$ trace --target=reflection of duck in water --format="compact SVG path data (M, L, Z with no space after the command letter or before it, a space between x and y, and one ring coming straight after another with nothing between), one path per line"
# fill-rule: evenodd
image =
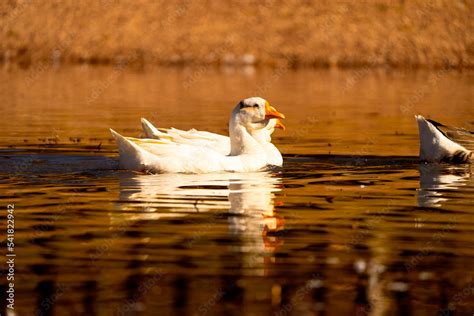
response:
M260 275L265 273L265 268L271 259L272 255L279 244L279 238L274 236L270 236L272 232L277 232L283 228L283 223L282 219L276 216L275 211L274 193L280 190L277 186L280 180L272 177L266 177L260 178L247 179L247 181L230 181L228 198L230 203L229 213L232 215L228 218L230 234L234 236L238 236L241 242L233 247L233 251L238 252L241 256L244 267L253 269L247 271L252 274L256 274Z
M472 152L474 148L474 133L460 128L455 128L449 127L432 120L428 120L418 114L416 117L419 129L420 145L420 160L428 162L440 162L463 163L468 163L474 158Z
M253 238L257 236L263 236L263 240L264 244L261 244L262 238L255 239L256 243L254 246L254 250L261 248L266 250L275 248L271 239L267 236L269 232L275 232L281 229L282 225L281 219L275 216L274 196L274 192L279 190L276 186L275 178L269 178L264 181L229 182L229 191L230 213L236 215L229 218L230 230L231 234ZM251 250L247 245L245 251Z
M467 184L471 178L471 166L463 167L446 166L435 164L420 164L420 188L418 192L418 202L419 206L434 207L440 206L440 203L447 200L447 198L443 196L443 191L448 190L456 190Z
M214 210L228 210L231 215L229 219L229 229L232 235L241 235L244 241L241 251L266 251L272 247L271 237L267 237L268 232L280 230L282 224L281 220L276 217L274 211L274 193L280 190L278 186L280 179L267 172L250 173L195 174L134 175L121 179L120 202L128 201L135 202L131 204L119 203L121 209L131 211L144 208L146 212L139 212L135 215L126 214L136 219L157 219L165 217L183 217L193 212L199 213Z
M121 178L120 185L120 200L133 202L135 204L126 204L126 207L145 209L148 213L154 213L156 218L161 217L166 214L173 217L177 217L180 213L199 212L204 212L216 209L227 209L230 203L227 201L228 191L229 174L165 174L157 175L135 174L126 174L126 177Z

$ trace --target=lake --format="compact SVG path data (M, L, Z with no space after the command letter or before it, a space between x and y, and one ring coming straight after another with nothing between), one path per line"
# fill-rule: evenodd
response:
M14 204L15 228L15 315L290 315L470 315L474 310L474 243L474 184L470 165L419 164L418 159L418 133L414 115L420 114L450 125L474 130L473 71L420 71L360 68L355 70L314 70L194 67L186 68L61 66L45 62L25 69L4 66L0 73L0 114L4 122L0 139L0 187L2 231L7 227L7 204ZM284 155L284 168L252 173L188 174L142 174L118 169L116 146L108 128L128 136L141 137L141 116L161 127L192 128L226 134L229 112L240 99L255 95L262 96L286 116L286 131L276 130L272 139ZM6 264L2 264L3 274L0 283L2 311L7 303L2 297L8 288ZM4 233L1 254L7 254Z

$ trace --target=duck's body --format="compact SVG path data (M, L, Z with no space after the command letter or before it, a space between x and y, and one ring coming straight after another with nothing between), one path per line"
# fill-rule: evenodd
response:
M228 155L231 150L231 146L230 137L205 131L200 131L193 129L186 131L174 128L167 129L165 128L157 128L150 122L142 117L141 122L146 138L164 140L170 140L173 142L181 144L187 144L212 149L222 154ZM250 135L260 143L264 150L267 156L267 162L269 165L282 166L283 160L281 153L275 145L271 143L271 135L275 128L285 128L283 124L277 119L270 119L266 127L258 130L250 131Z
M474 135L473 133L463 129L448 127L434 121L426 119L420 115L415 116L418 123L420 142L420 160L428 162L440 162L463 163L467 163L472 161L473 157L472 151L474 146Z
M171 134L161 132L150 124L145 131L157 135L159 139L140 139L124 137L112 130L111 131L119 146L119 161L122 168L139 171L145 171L159 173L198 173L221 172L248 172L260 170L269 164L265 150L262 146L250 133L263 128L268 125L268 120L277 117L284 118L284 116L269 105L264 99L258 98L243 99L234 109L229 122L229 139L228 143L224 136L210 133L197 131L187 132L174 129Z
M254 152L233 156L223 154L208 148L184 144L179 144L150 139L139 139L128 137L124 137L112 130L111 131L117 142L119 149L119 156L120 167L124 169L157 173L199 173L222 172L247 172L259 170L267 166L265 153L260 148Z

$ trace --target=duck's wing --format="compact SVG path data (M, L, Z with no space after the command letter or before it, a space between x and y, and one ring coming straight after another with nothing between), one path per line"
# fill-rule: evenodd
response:
M474 132L461 128L452 127L444 125L436 121L427 118L427 121L434 125L438 130L448 138L464 147L470 151L474 151Z
M146 171L158 173L203 173L228 171L235 172L241 172L256 171L262 168L266 165L265 155L254 155L228 156L209 148L177 143L170 140L162 139L140 139L129 137L125 137L116 132L111 130L112 134L116 140L119 148L119 160L121 168L138 171Z
M150 122L142 117L141 121L143 129L147 138L162 139L167 139L179 144L184 144L212 149L223 154L228 154L230 151L230 139L229 137L217 134L193 129L186 131L174 128L166 129L168 128L157 128Z
M210 141L214 142L229 141L229 137L215 133L204 131L200 131L195 129L191 129L187 131L182 130L174 128L172 128L167 130L167 132L172 134L179 135L179 136L191 139L197 139Z

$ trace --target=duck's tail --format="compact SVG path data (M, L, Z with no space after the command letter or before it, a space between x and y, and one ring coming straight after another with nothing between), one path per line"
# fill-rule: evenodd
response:
M119 151L119 164L120 168L131 170L140 171L145 171L149 170L156 158L154 155L139 146L133 141L121 135L112 129L110 130L117 143Z
M472 156L472 152L466 149L466 148L452 140L431 121L426 119L420 115L416 115L415 117L418 123L420 143L420 160L430 162L442 162L463 163L470 162Z
M146 119L145 118L141 118L141 124L146 136L146 138L152 138L154 139L159 138L164 135L166 135L166 134L161 132L150 122Z

